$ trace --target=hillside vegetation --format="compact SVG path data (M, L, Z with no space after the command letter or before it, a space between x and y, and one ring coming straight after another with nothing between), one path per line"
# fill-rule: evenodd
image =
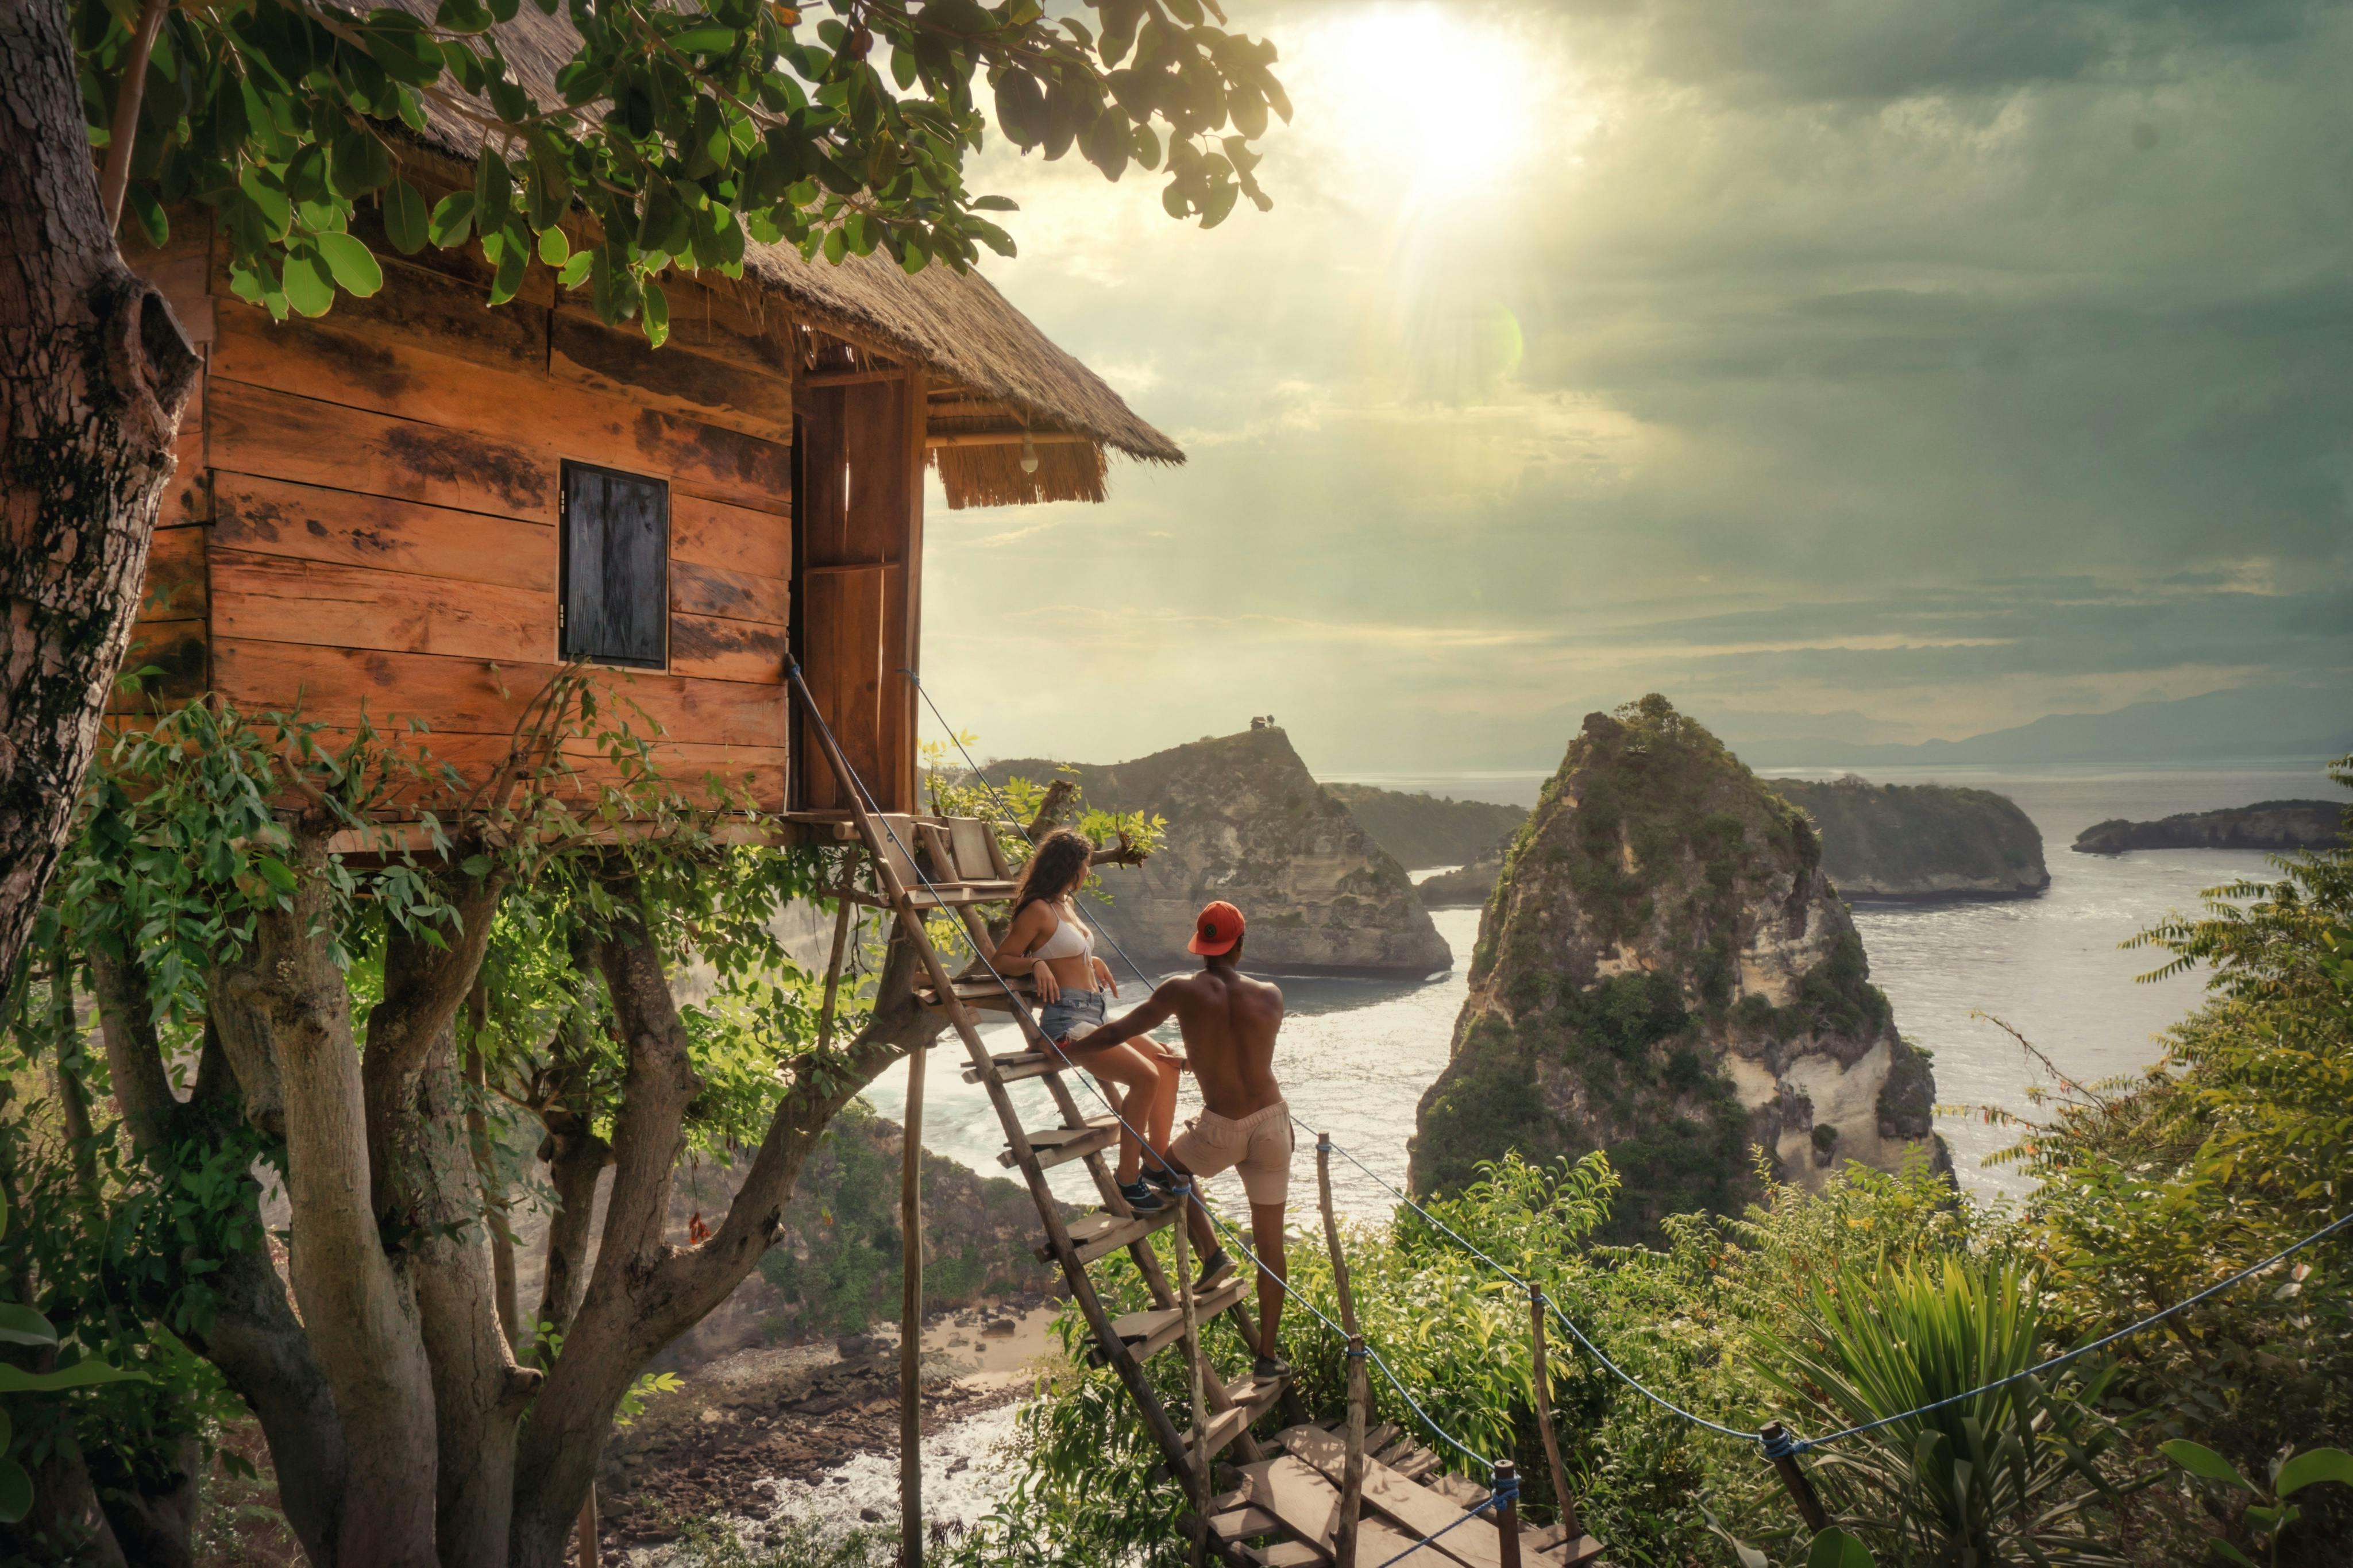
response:
M1366 784L1326 783L1323 787L1329 795L1345 805L1381 847L1409 870L1440 866L1463 866L1516 829L1527 814L1518 807L1417 793L1398 792Z
M1958 896L2030 896L2050 885L2040 830L2013 801L1991 791L1935 784L1875 784L1852 775L1831 782L1774 780L1773 789L1811 816L1821 837L1824 869L1842 895L1852 897L1930 898Z

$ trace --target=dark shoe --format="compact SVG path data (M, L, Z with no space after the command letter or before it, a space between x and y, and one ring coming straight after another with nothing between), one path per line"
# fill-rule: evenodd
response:
M1119 1188L1122 1196L1133 1213L1138 1215L1146 1215L1160 1213L1168 1206L1166 1201L1145 1182L1140 1180L1134 1184L1120 1184Z
M1258 1355L1255 1359L1252 1374L1260 1381L1278 1381L1289 1379L1293 1374L1293 1370L1289 1363L1277 1356Z
M1219 1249L1205 1259L1201 1271L1195 1283L1194 1289L1197 1294L1207 1291L1223 1281L1234 1270L1232 1261L1223 1250Z
M1188 1179L1160 1168L1145 1168L1141 1178L1163 1193L1173 1193L1176 1187L1187 1184Z

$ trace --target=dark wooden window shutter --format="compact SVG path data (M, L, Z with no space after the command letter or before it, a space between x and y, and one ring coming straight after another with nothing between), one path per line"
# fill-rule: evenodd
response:
M667 663L669 498L666 482L567 460L563 466L564 495L561 536L562 602L558 648L565 658L585 658L596 663L659 668Z

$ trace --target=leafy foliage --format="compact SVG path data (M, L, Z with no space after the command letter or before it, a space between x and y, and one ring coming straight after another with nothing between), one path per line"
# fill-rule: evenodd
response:
M638 317L654 343L667 335L667 303L657 277L671 266L742 275L748 242L786 243L833 262L881 249L912 273L935 259L962 271L987 247L1010 256L1013 239L989 217L1014 204L965 188L965 165L993 123L1012 144L1056 160L1074 148L1114 181L1131 165L1165 172L1164 208L1214 226L1246 195L1263 209L1252 142L1290 111L1271 44L1224 29L1217 0L1086 0L1092 20L1050 16L1039 0L986 6L974 0L830 0L828 9L724 0L704 6L628 0L533 0L548 21L521 17L518 0L439 0L438 6L356 8L323 0L228 0L218 5L169 7L140 87L127 206L155 244L167 236L166 208L191 202L217 213L235 291L277 313L325 314L339 291L365 296L381 286L381 269L357 226L364 215L400 253L478 242L495 272L491 303L513 298L533 257L589 294L606 321ZM79 0L81 87L93 145L107 147L142 17L142 0ZM470 179L428 205L408 152L435 119L481 142Z

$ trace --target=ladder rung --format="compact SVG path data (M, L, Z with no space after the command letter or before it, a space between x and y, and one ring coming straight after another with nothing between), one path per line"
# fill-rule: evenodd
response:
M1078 1128L1058 1127L1025 1132L1038 1167L1043 1170L1101 1152L1117 1141L1118 1121L1108 1114ZM999 1152L1000 1164L1010 1169L1019 1163L1010 1148Z
M1286 1541L1265 1545L1245 1545L1243 1550L1252 1561L1268 1568L1302 1568L1328 1562L1328 1557L1318 1549L1303 1542Z
M998 1081L1008 1082L1039 1077L1060 1069L1060 1062L1042 1052L1027 1051L993 1055L990 1061ZM964 1082L977 1083L984 1081L984 1068L968 1063L963 1070Z
M1273 1533L1280 1529L1280 1521L1274 1515L1256 1507L1246 1506L1228 1512L1213 1516L1210 1521L1211 1530L1221 1540L1230 1542Z
M1069 1233L1082 1267L1141 1240L1173 1221L1177 1212L1173 1205L1155 1214L1140 1216L1122 1216L1102 1210L1070 1223ZM1042 1261L1053 1261L1055 1254L1050 1245L1038 1247L1035 1253Z
M993 978L985 976L958 978L952 982L955 994L967 1008L1011 1012L1012 1006L1006 994L1006 987ZM1035 1005L1034 993L1026 977L1009 978L1015 996L1026 1005ZM936 1007L942 1005L935 988L926 985L916 988L916 996L924 1005Z
M1254 1417L1247 1406L1238 1404L1228 1410L1211 1414L1206 1430L1206 1456L1213 1458L1246 1430ZM1188 1428L1185 1434L1185 1445L1188 1454L1196 1450L1193 1436Z
M1226 1392L1236 1409L1249 1411L1253 1420L1272 1409L1281 1397L1285 1380L1276 1378L1261 1379L1252 1375L1245 1375L1228 1386Z
M910 905L918 909L955 908L1008 900L1012 895L1014 884L1005 883L935 885L928 889L919 883L906 889Z
M1145 1361L1183 1338L1183 1311L1180 1306L1127 1313L1113 1321L1113 1332L1127 1344L1135 1360ZM1244 1281L1237 1275L1196 1300L1196 1320L1204 1322L1234 1305L1242 1297ZM1093 1364L1105 1364L1109 1359L1099 1343L1090 1348L1089 1356Z

